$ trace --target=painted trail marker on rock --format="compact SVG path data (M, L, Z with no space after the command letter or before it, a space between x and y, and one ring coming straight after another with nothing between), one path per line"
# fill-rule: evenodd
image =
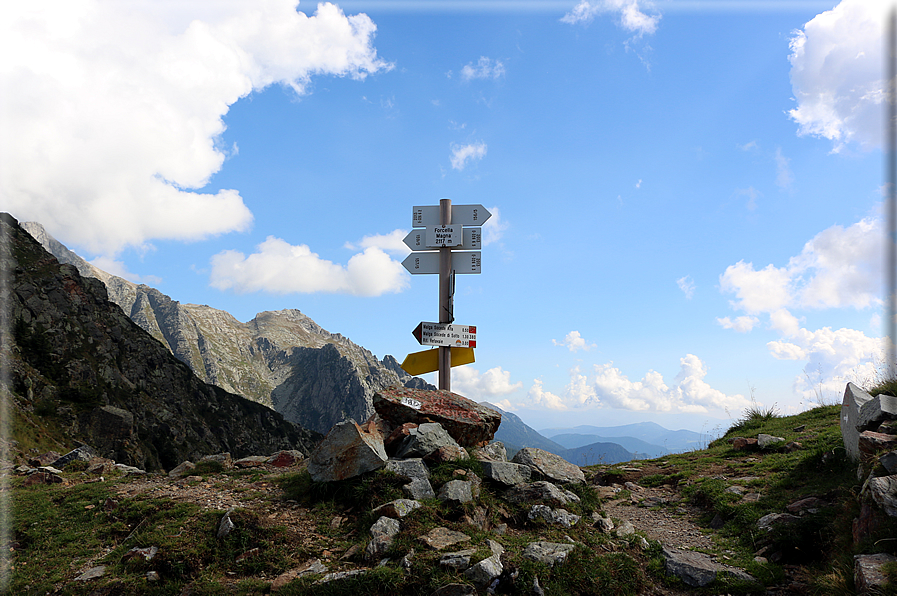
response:
M453 206L450 199L441 199L438 206L413 206L412 231L402 240L413 252L401 263L411 274L439 274L439 323L421 323L413 333L421 344L439 346L438 350L429 350L409 355L401 367L410 374L416 375L439 370L438 385L440 390L450 390L450 370L452 366L473 362L473 349L476 345L476 326L452 325L454 319L453 312L454 274L479 274L481 270L481 254L478 250L482 243L481 225L491 217L491 213L480 204ZM429 360L435 357L437 361L432 369ZM455 350L470 350L455 355Z

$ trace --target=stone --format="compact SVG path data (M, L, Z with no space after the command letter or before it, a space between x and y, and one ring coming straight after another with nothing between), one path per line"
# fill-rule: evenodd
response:
M757 436L758 446L762 449L767 449L776 446L781 443L786 443L784 438L761 433Z
M39 473L40 472L58 475L61 475L63 472L59 469L52 466L42 466L37 469Z
M474 458L480 461L501 462L507 462L507 452L504 444L500 441L494 441L482 447L475 448L473 454Z
M385 465L385 469L394 473L399 476L412 480L416 478L420 478L429 479L429 471L426 465L421 458L416 458L398 459L390 458Z
M879 425L875 430L880 433L886 434L897 435L897 420L886 420Z
M870 431L867 430L860 433L858 440L858 447L862 461L869 461L869 459L876 456L883 451L888 451L897 449L897 436Z
M149 571L146 573L146 577L147 581L152 582L156 582L160 581L160 577L157 571Z
M403 387L395 387L374 393L373 406L380 416L394 424L399 425L409 422L415 423L438 422L461 447L473 447L491 440L501 421L501 414L491 409L449 391L431 391L411 389Z
M372 512L376 515L394 518L401 518L406 516L423 505L417 500L403 499L398 499L375 508Z
M305 458L304 454L297 450L283 450L270 456L265 462L269 465L280 468L292 467L302 462Z
M732 442L732 448L736 450L749 450L758 447L758 439L752 438L736 437Z
M237 468L245 468L258 467L263 465L267 463L269 457L265 456L249 456L234 461L234 466Z
M368 544L365 550L365 555L368 560L373 560L379 558L388 551L400 529L400 521L382 515L369 530L373 538Z
M480 460L481 465L485 479L500 483L506 486L513 486L530 482L532 474L531 468L526 465L513 463L504 461Z
M888 476L869 479L868 489L875 503L891 517L897 517L897 475L892 475Z
M106 566L96 566L86 571L82 574L75 578L75 581L88 581L102 577L105 573Z
M423 423L414 428L409 430L409 434L400 445L395 455L398 458L416 457L425 458L438 449L445 446L452 446L460 449L460 447L444 428L439 423Z
M491 539L486 540L487 545L494 556L499 556L505 552L504 548L501 544L496 541Z
M470 565L471 556L476 552L476 549L469 549L461 551L447 553L440 558L439 565L460 571L466 570Z
M477 592L474 586L469 584L453 583L441 587L432 592L431 596L477 596Z
M88 467L86 471L88 474L101 476L102 475L109 474L114 468L114 461L107 458L97 457L93 457L88 463Z
M139 560L146 562L152 560L158 552L159 548L155 546L142 548L134 547L122 556L122 561Z
M438 494L438 498L442 501L452 504L462 504L474 500L471 481L453 480L444 484L441 488Z
M58 458L54 461L49 463L54 467L59 468L63 468L70 463L77 460L84 461L86 462L96 455L93 449L86 445L82 445Z
M465 460L470 458L465 448L455 445L445 445L438 448L426 457L427 461L435 463L440 463Z
M594 488L597 497L601 499L611 499L615 497L622 489L616 487L610 486L595 486Z
M803 449L802 443L796 441L792 441L785 444L785 449L790 453Z
M352 420L337 423L309 457L308 471L313 480L320 482L340 480L351 478L382 467L386 464L387 458L382 441L378 433L365 433L361 427Z
M889 582L886 574L882 572L881 567L886 564L891 563L897 563L897 557L887 554L881 553L872 555L864 554L854 556L854 581L857 593L858 594L882 593L883 589Z
M419 539L432 548L436 550L441 550L449 546L462 542L469 541L470 537L464 533L450 530L444 527L438 527L433 529L425 535L419 537Z
M867 539L872 537L873 533L879 528L884 521L885 514L882 513L870 503L864 500L860 505L860 511L859 516L852 521L852 536L854 544L859 544Z
M472 566L464 572L465 577L473 581L476 585L485 586L489 584L496 578L502 574L503 566L498 556L491 556L479 562Z
M575 547L573 544L565 544L541 541L528 543L522 555L526 559L552 566L563 563Z
M203 456L198 463L207 462L212 462L220 464L224 470L229 470L234 468L233 461L230 452L223 452L225 453L212 454Z
M712 583L720 572L740 580L751 582L756 582L755 578L743 571L735 568L726 567L715 562L706 554L664 546L663 553L665 560L665 570L667 574L677 576L686 584L693 587L704 587Z
M577 524L580 520L580 516L570 513L564 509L558 509L554 510L545 505L533 505L527 516L529 520L542 519L552 525L559 525L565 528L570 528Z
M46 472L35 472L26 477L22 484L23 487L39 484L50 484L61 483L63 482L63 478L57 474L54 474Z
M848 383L845 390L842 406L840 424L843 442L849 458L854 461L858 461L860 456L858 443L860 431L857 426L860 421L860 411L863 406L874 398L853 383Z
M133 466L129 466L121 463L115 463L113 467L127 476L136 476L145 475L146 471Z
M404 492L413 499L418 500L431 498L435 498L436 494L428 479L424 478L415 478L409 483L403 486Z
M217 538L221 539L225 537L235 528L235 524L233 522L230 518L231 513L234 511L234 508L230 508L224 515L220 521L217 532Z
M565 493L553 484L547 481L537 481L532 483L513 486L504 493L504 499L514 503L524 503L536 501L543 501L558 505L566 505L569 501Z
M552 453L536 448L529 447L519 450L511 462L529 466L534 472L551 479L562 483L575 482L584 482L585 478L581 469L577 466Z
M50 451L43 454L33 457L27 459L28 465L37 468L37 467L55 464L62 456L58 452Z
M810 496L791 503L785 507L789 513L800 515L805 512L814 513L827 504L827 503L818 497Z
M859 415L855 424L857 430L861 431L879 427L883 421L897 419L897 397L884 394L880 394L863 403L859 410Z
M322 578L315 582L315 585L323 584L350 578L367 573L368 569L357 569L353 570L325 574Z
M889 474L897 474L897 451L891 451L879 457L879 461Z
M616 536L621 538L635 534L635 529L633 525L628 521L624 521L621 525L615 528L614 532Z
M784 513L770 513L760 518L757 522L758 529L768 532L772 531L775 527L792 523L799 520L799 518L793 515Z
M384 444L386 447L388 453L393 454L398 447L406 437L410 435L410 430L418 427L418 423L404 423L393 429L386 439L384 439Z
M597 513L593 513L593 518L595 522L594 527L600 531L605 534L609 534L614 528L614 524L612 520L608 518L602 516L596 512Z
M188 476L192 474L196 467L196 465L189 461L185 461L180 464L167 473L170 478L178 478Z

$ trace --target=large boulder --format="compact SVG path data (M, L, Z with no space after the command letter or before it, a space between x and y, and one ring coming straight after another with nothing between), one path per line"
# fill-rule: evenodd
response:
M513 463L527 465L536 473L562 483L577 482L585 482L585 478L581 469L577 466L552 453L536 448L528 447L519 450L512 460Z
M845 448L849 457L856 462L861 457L860 436L863 431L876 430L883 421L897 419L897 398L887 395L880 395L873 397L852 383L848 383L845 390L842 406L840 425Z
M368 433L352 420L336 424L309 457L308 471L313 480L321 482L348 479L385 466L387 458L380 433Z
M491 440L501 421L501 414L449 391L441 390L432 391L418 390L401 387L395 387L373 394L373 407L380 416L395 425L401 425L409 422L420 424L428 422L438 422L458 444L465 447L483 444Z
M424 423L409 430L409 434L404 440L396 453L396 458L423 458L428 456L443 447L450 446L461 449L455 441L439 423Z

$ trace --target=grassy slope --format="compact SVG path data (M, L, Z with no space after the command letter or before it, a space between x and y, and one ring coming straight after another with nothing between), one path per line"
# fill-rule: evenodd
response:
M259 523L264 511L237 511L237 531L223 541L214 536L222 512L204 512L195 506L142 496L120 499L116 509L103 506L119 478L85 485L80 471L65 471L74 486L20 487L21 479L14 479L15 528L11 594L44 594L58 589L61 594L180 594L185 585L191 585L191 594L266 594L268 580L321 554L280 527ZM745 420L705 449L622 466L595 466L587 471L608 481L637 480L643 485L678 484L681 498L706 507L705 524L718 515L725 523L715 534L718 551L771 586L782 582L784 565L801 565L811 593L851 593L849 566L856 549L850 539L851 521L858 513L855 466L845 460L838 424L839 407L830 405L791 417ZM548 594L637 594L658 583L675 589L682 584L663 576L659 544L643 551L636 540L610 539L583 522L571 529L552 528L526 519L527 506L513 506L500 500L499 491L485 486L478 503L452 508L433 500L401 521L403 529L390 554L393 562L358 579L315 587L309 577L291 583L279 594L427 594L442 585L465 578L438 567L438 553L423 548L416 538L439 524L469 534L475 562L489 555L485 539L499 540L509 554L503 560L520 572L513 593L528 594L536 575ZM400 480L383 471L357 479L325 485L314 484L305 473L281 476L271 500L293 499L322 519L321 532L338 550L367 544L372 507L400 496ZM825 499L829 504L785 531L761 536L754 524L764 514L784 512L787 504L810 494ZM523 548L532 540L566 541L566 535L581 544L565 565L550 568L521 559ZM801 450L751 453L733 450L728 440L736 436L754 437L762 432L802 443ZM500 536L462 522L464 514L474 514L476 505L484 508L490 524L508 523L509 532ZM741 498L725 491L735 477L757 477L746 485L763 496L755 503L741 503ZM71 581L86 561L109 565L105 577L85 584ZM134 546L159 546L160 554L150 563L122 562L122 555ZM602 508L591 487L580 486L581 503L566 508L584 516ZM476 472L477 464L461 462L433 469L434 487L452 478L456 467ZM863 552L894 552L897 545L892 539L860 545ZM237 563L237 555L258 546L262 556ZM339 513L351 520L336 531L326 522ZM412 549L416 551L408 573L397 562ZM770 558L779 552L779 564L754 562L756 551ZM144 573L156 569L164 581L148 584ZM344 568L363 566L360 557L340 565ZM751 591L748 587L730 585L727 593ZM881 527L882 538L893 536L891 527ZM245 472L217 473L234 476Z

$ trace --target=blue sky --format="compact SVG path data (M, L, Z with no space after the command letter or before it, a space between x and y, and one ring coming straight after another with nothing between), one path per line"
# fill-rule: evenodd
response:
M409 276L401 266L413 205L479 203L494 213L484 232L482 275L458 276L455 322L478 326L477 363L452 370L453 390L513 410L533 427L656 421L670 428L708 429L726 424L754 401L790 413L822 401L838 403L846 381L868 382L881 362L882 36L883 0L765 2L600 0L528 2L355 1L331 5L266 0L228 3L66 2L4 7L0 77L3 86L2 207L22 221L37 220L64 243L107 271L155 286L180 302L207 304L247 321L259 311L298 308L331 332L340 332L381 357L422 350L410 333L420 321L438 320L436 276Z

